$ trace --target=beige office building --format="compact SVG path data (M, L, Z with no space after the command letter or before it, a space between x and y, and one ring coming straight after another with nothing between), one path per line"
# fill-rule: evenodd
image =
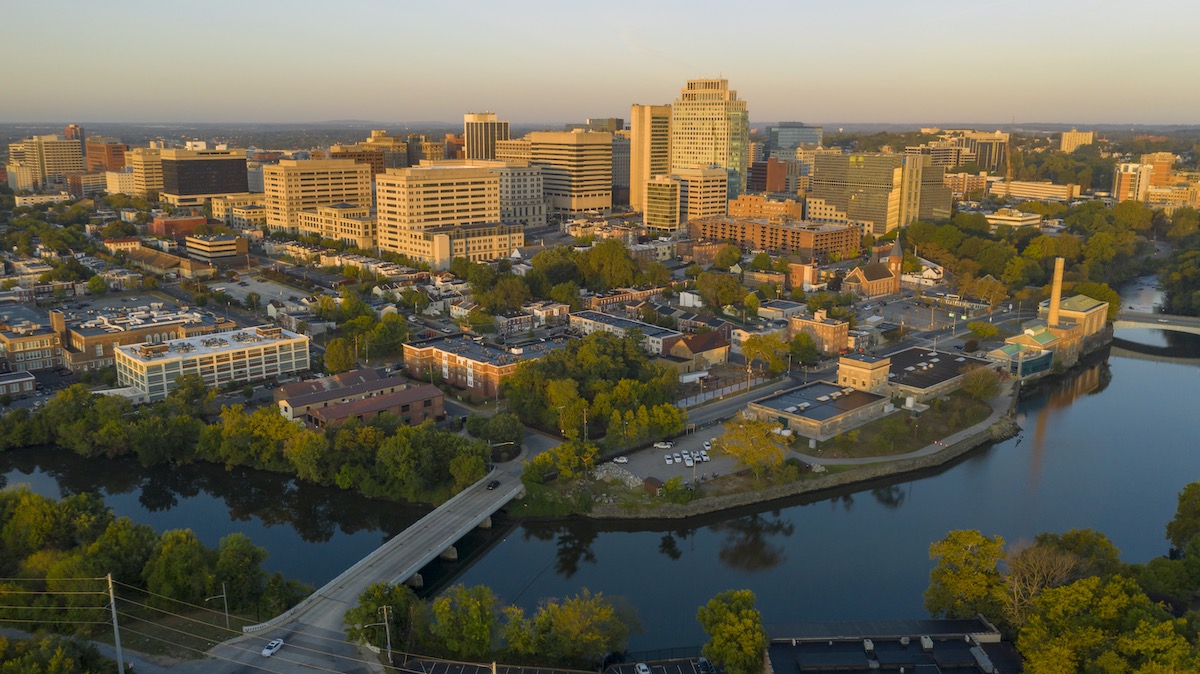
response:
M486 261L511 254L513 249L525 244L521 225L500 224L500 177L494 169L501 165L496 162L471 162L463 160L447 160L404 169L392 169L376 177L378 247L416 258L439 268L445 268L453 257L463 257L473 261Z
M746 101L738 99L736 91L729 89L727 79L702 79L688 81L671 110L670 137L671 173L676 175L680 170L698 166L718 166L728 171L730 197L745 192L749 166L749 133L748 110Z
M499 120L495 113L469 113L464 116L464 150L466 160L491 160L496 158L496 142L509 139L509 122Z
M1086 145L1090 145L1094 143L1095 135L1095 131L1078 131L1074 128L1069 131L1063 132L1060 141L1060 150L1065 153L1072 153L1079 147Z
M39 135L9 145L10 153L9 160L11 164L27 166L31 169L36 187L44 187L52 183L65 182L65 174L83 172L85 168L82 140L78 138L68 139L58 135Z
M309 338L277 327L264 325L239 331L180 339L154 344L115 346L114 351L119 385L137 388L145 394L148 401L162 401L176 386L176 380L183 375L198 375L208 387L260 380L309 370Z
M335 240L360 249L367 250L374 248L377 242L376 230L377 221L369 205L359 205L347 203L319 206L312 210L301 211L298 215L298 228L300 233L319 236L323 239Z
M253 206L266 207L266 195L262 193L247 193L245 194L229 195L213 198L210 202L211 214L212 218L227 224L232 224L233 213L235 209Z
M576 130L568 132L535 132L528 135L530 143L530 164L542 167L544 190L550 213L568 215L584 213L588 211L606 211L612 208L612 134L605 132L585 132Z
M728 184L729 175L726 170L714 167L692 167L678 170L673 176L680 181L681 214L683 221L726 215L727 211L729 189Z
M1171 184L1173 168L1176 158L1174 152L1155 152L1141 155L1141 163L1152 166L1153 171L1150 177L1150 187L1164 187Z
M133 169L134 179L134 194L139 197L154 200L163 189L163 178L161 150L156 148L135 148L126 155L127 164Z
M531 154L532 142L527 138L518 139L498 140L496 143L496 154L495 159L511 163L528 165L531 160Z
M1146 201L1153 177L1154 168L1152 164L1123 163L1118 165L1114 171L1112 197L1116 203L1127 201Z
M300 226L300 212L315 211L318 207L339 204L370 207L372 203L371 166L349 159L331 159L327 160L281 160L278 164L264 166L263 171L268 227L298 233Z
M542 167L494 162L498 165L491 169L499 177L501 222L520 224L526 227L543 227L546 223L546 205Z
M657 175L644 182L643 194L641 199L644 225L654 234L673 233L679 229L682 223L681 214L681 181L669 176Z
M133 171L122 170L120 171L109 171L105 172L105 190L110 194L135 195L135 181Z
M671 164L671 105L642 105L636 104L631 107L630 152L630 205L634 211L643 211L646 194L645 185L652 177L669 175Z

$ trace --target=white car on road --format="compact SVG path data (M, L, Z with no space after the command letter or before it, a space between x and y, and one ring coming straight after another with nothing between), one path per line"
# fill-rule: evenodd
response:
M627 464L629 460L628 457L623 456L619 456L612 459L612 462L616 464Z
M272 655L282 648L285 642L281 639L274 639L267 644L262 651L262 656L267 657Z

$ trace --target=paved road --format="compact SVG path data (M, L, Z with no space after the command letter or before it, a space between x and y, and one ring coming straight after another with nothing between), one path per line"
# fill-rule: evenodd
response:
M482 513L492 512L506 504L521 491L522 461L516 460L496 466L494 472L390 540L366 558L319 590L293 614L275 626L218 645L208 652L213 659L180 665L176 671L202 673L335 671L340 672L367 672L382 671L372 656L345 641L342 622L345 611L355 605L358 595L371 584L383 582L396 583L406 580L478 524ZM526 440L528 456L557 444L552 438L530 432ZM260 651L267 641L282 637L287 645L271 658L262 658ZM492 491L485 487L493 479L501 485Z

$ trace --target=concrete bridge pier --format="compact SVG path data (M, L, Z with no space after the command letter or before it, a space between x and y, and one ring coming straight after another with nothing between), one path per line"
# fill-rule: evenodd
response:
M455 546L450 546L439 555L442 560L449 561L458 561L458 554L457 550Z
M403 583L414 590L423 588L423 578L420 573L416 573Z
M480 529L489 529L493 527L492 517L488 516L478 525Z

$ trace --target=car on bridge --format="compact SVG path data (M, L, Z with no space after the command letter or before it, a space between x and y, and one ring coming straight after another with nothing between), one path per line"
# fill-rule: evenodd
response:
M500 484L499 480L493 480L487 484L486 489L489 490L495 490Z
M267 644L262 651L262 657L269 657L278 651L283 647L284 643L283 639L274 639Z

